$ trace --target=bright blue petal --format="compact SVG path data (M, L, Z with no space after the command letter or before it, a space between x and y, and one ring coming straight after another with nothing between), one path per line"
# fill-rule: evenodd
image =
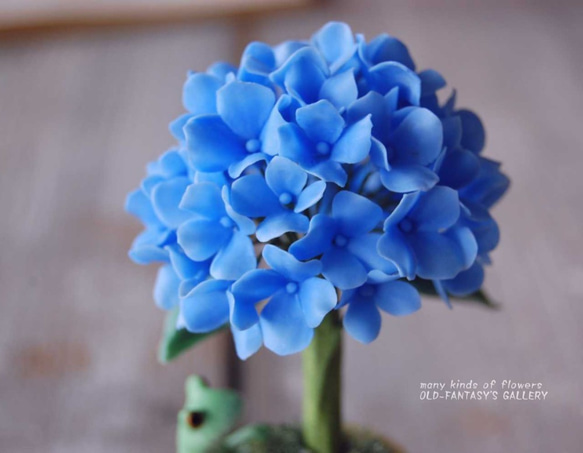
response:
M366 299L358 295L349 302L343 322L344 327L350 336L365 344L368 344L377 338L380 332L381 324L381 316L375 304L372 300Z
M193 216L190 212L184 210L179 207L182 198L190 182L187 178L176 178L157 184L152 191L152 202L153 208L157 216L164 224L170 228L175 228Z
M349 251L336 247L334 247L324 253L321 259L323 268L322 273L333 285L342 290L358 287L365 283L367 279L367 271L363 264Z
M384 229L387 230L388 228L397 226L409 213L413 207L416 203L421 194L420 192L414 192L416 193L405 194L402 198L398 205L386 220L384 224Z
M438 183L439 177L429 168L419 165L397 165L393 166L387 171L381 171L381 181L384 187L393 192L400 193L407 193L417 191L428 191Z
M263 309L260 316L260 325L263 333L264 343L267 348L279 355L287 355L299 352L307 347L313 338L313 329L308 326L304 318L304 314L297 294L290 294L282 290L274 295L268 304Z
M169 125L169 130L172 135L178 140L182 142L186 141L186 136L184 131L184 127L187 123L194 115L190 113L184 114L173 120Z
M368 156L371 145L371 138L372 122L369 115L356 123L346 128L346 129L334 146L330 158L338 162L352 164L360 162Z
M362 58L371 66L387 61L395 61L400 63L412 70L415 70L415 66L406 46L399 40L384 33L371 40L368 44L362 39L359 50Z
M125 209L126 211L141 220L144 225L160 225L160 222L154 211L150 200L141 189L136 189L128 194L126 198Z
M457 191L445 186L436 186L431 190L422 194L408 216L416 226L417 231L439 231L444 230L456 223L460 215L460 204Z
M315 260L306 262L299 261L289 253L282 250L272 245L268 244L263 248L263 257L268 265L274 270L289 280L297 282L301 282L320 273L322 269L322 266L320 262Z
M371 68L368 77L371 88L384 95L395 87L399 87L399 95L403 101L415 106L419 104L421 89L421 82L417 74L402 64L393 61L380 63Z
M171 265L163 265L158 271L153 293L155 302L158 307L165 310L170 310L179 303L179 291L180 279L174 270Z
M243 143L240 138L232 132L219 116L215 115L205 115L191 118L186 124L184 128L186 139L187 150L192 164L196 170L204 172L216 172L226 170L231 164L244 158L247 154Z
M259 137L260 133L268 118L275 103L275 94L271 89L256 83L235 81L227 84L217 92L217 109L220 116L233 132L247 140Z
M222 81L214 76L203 73L193 73L188 76L183 88L182 101L184 108L194 115L209 114L216 113L216 95L217 91L222 85Z
M230 295L227 291L230 282L217 280L209 280L200 284L181 300L180 305L182 315L187 329L192 332L199 333L203 333L210 332L217 329L227 323L229 319L229 299Z
M233 296L230 300L230 321L231 325L238 329L247 329L257 324L259 320L259 316L255 307L255 304L250 300L239 297L236 294L232 293Z
M320 201L326 189L326 183L322 181L316 181L308 186L299 194L294 211L297 213L302 212L307 209L311 207Z
M236 353L241 360L245 360L251 356L259 350L263 343L263 339L261 329L259 323L246 330L240 330L231 325L231 330L235 345Z
M379 169L386 170L390 169L388 161L388 157L386 148L380 141L373 137L371 141L370 154L370 159L373 164Z
M288 211L277 214L271 215L262 221L257 228L256 235L257 239L261 242L266 242L279 237L288 232L305 233L308 231L309 225L309 219L304 215Z
M317 47L324 57L327 62L331 65L335 63L337 67L339 62L344 62L348 60L356 50L355 40L351 29L346 23L338 22L328 22L317 32L312 37L312 44Z
M275 69L276 65L275 56L271 47L264 43L260 42L251 42L245 49L242 56L241 63L238 73L238 79L242 81L260 83L266 85L270 84L268 77L271 72Z
M484 279L484 269L479 263L475 263L468 269L461 272L455 277L449 280L443 280L441 283L448 292L453 295L463 297L478 291L482 286Z
M330 248L337 231L337 224L335 220L322 214L317 214L311 219L307 235L293 243L289 249L290 253L300 260L304 260L313 258L321 254Z
M332 205L332 217L338 221L340 232L348 237L357 237L369 232L380 223L383 217L383 211L377 204L364 197L353 192L345 191L340 191L334 198Z
M387 132L391 129L386 125L389 125L392 114L389 104L384 96L374 91L370 91L365 95L361 97L348 107L346 116L348 123L353 123L371 114L371 120L373 124L372 132L375 137L382 141L386 138Z
M265 299L284 287L289 280L277 271L270 269L255 269L246 273L233 284L232 288L232 292L235 296L235 300L243 300L255 303ZM268 247L275 247L270 245Z
M260 161L267 161L267 155L261 152L256 152L251 154L246 155L243 159L232 163L228 168L228 173L231 178L238 178L247 168L256 163Z
M296 120L298 124L304 131L309 138L315 142L324 142L332 145L340 136L344 128L345 123L338 111L328 100L321 100L317 102L300 108L296 112Z
M221 225L214 221L202 219L195 219L182 224L177 231L177 239L179 244L183 249L188 257L195 261L203 261L208 259L217 253L229 240L233 234L231 229L222 227Z
M131 259L138 264L146 265L155 262L168 262L169 260L167 251L163 249L164 243L169 233L167 230L162 231L156 228L152 229L146 229L135 238L128 254Z
M223 200L221 196L221 189L215 184L211 182L201 182L190 185L186 190L183 196L180 204L180 208L191 212L202 218L210 220L217 220L226 214Z
M276 156L271 160L266 169L265 174L265 179L269 187L275 194L279 196L286 193L296 198L305 186L307 179L307 175L305 171L301 169L298 165L290 160L280 156Z
M344 71L346 72L341 72L326 80L321 87L319 95L320 99L324 99L329 101L339 110L347 107L357 100L358 94L358 90L353 71Z
M202 262L196 262L187 257L181 247L175 244L166 248L168 252L173 269L182 280L189 280L197 278L201 280L207 278L210 262L206 261Z
M402 281L392 281L377 285L377 289L374 298L377 305L380 309L394 316L402 316L411 314L421 308L421 299L417 289L410 284Z
M395 115L395 120L400 122L389 138L391 146L396 152L395 161L401 164L410 164L427 165L435 161L442 149L443 139L443 132L441 121L429 109L409 107L399 110Z
M365 266L369 272L373 270L379 271L386 275L393 275L398 274L398 270L394 263L381 256L378 252L377 247L381 234L377 233L371 233L357 237L350 240L347 246L347 250L359 259Z
M305 170L327 182L332 182L342 187L346 184L348 176L345 170L339 162L329 161L324 161L311 166L306 166Z
M413 250L410 246L405 236L397 228L391 228L386 230L377 243L377 248L380 255L385 258L393 262L399 270L400 274L410 280L414 278L417 265L416 258Z
M410 238L412 248L417 259L417 275L422 278L434 280L442 280L454 278L459 272L470 267L477 254L477 245L474 237L469 229L455 226L445 233L425 232L419 232Z
M337 294L332 284L324 279L313 277L304 281L300 284L299 297L307 325L314 328L318 326L329 312L334 309L337 303Z
M269 155L274 156L280 154L280 143L278 130L282 125L286 124L288 119L295 118L295 111L299 106L298 102L290 96L286 94L282 94L278 99L275 106L272 110L263 130L260 139L263 152Z
M236 280L246 272L255 268L257 264L254 248L251 239L246 235L238 231L235 231L227 245L218 252L211 264L210 273L214 278L228 280Z
M268 186L263 176L256 174L244 176L232 184L230 201L233 209L240 214L249 217L264 217L275 214L280 213L283 209L278 198Z
M275 46L273 50L275 54L276 60L276 66L280 66L287 61L289 57L302 48L308 46L307 42L299 41L288 40L281 43Z
M222 81L225 81L230 74L236 74L237 68L231 64L227 62L222 61L218 61L213 63L208 67L206 71L207 73L216 77Z

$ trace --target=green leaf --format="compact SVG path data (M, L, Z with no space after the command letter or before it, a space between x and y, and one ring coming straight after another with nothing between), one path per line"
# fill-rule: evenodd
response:
M500 304L494 301L481 289L466 296L450 296L451 302L466 303L477 303L485 306L491 309L501 309ZM435 297L439 297L432 282L424 279L417 278L410 282L422 294Z
M225 326L211 332L202 334L192 333L185 329L176 329L176 325L180 307L176 307L168 312L164 324L163 335L159 345L158 356L159 361L163 363L167 363L173 360L189 349L210 336L222 330Z

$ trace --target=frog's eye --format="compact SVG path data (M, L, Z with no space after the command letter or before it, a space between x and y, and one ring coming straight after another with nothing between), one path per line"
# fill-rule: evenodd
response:
M203 424L205 420L205 413L201 411L193 411L188 414L187 421L191 428L197 429L200 428Z

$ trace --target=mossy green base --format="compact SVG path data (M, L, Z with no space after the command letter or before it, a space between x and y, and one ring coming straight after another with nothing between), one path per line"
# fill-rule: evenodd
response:
M301 431L298 426L283 425L279 426L259 425L252 425L241 428L226 438L221 445L209 451L209 453L309 453L312 452L303 445ZM345 438L341 446L341 453L404 453L404 450L388 441L366 430L358 428L352 428L345 431Z

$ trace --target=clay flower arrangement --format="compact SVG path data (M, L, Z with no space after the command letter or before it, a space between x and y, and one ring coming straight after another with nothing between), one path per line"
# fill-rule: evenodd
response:
M145 228L132 245L129 255L138 264L161 263L153 294L158 307L169 311L160 357L166 362L214 332L230 328L238 356L245 360L263 347L283 356L303 351L305 383L302 427L288 432L297 434L298 448L317 453L359 451L357 435L342 431L340 408L341 331L366 344L379 336L382 311L393 316L410 315L421 308L420 290L436 292L449 306L451 298L472 298L488 302L480 290L490 253L498 244L499 230L489 211L509 187L509 179L500 172L500 164L483 156L484 130L478 117L470 111L455 108L455 92L442 104L435 93L447 84L436 70L417 71L405 44L385 33L368 42L344 23L330 22L306 41L287 41L275 46L255 41L245 48L239 67L217 62L204 72L189 72L181 98L187 112L169 125L177 145L147 167L147 177L127 199L126 210L140 219ZM192 377L178 438L178 452L210 451L218 446L236 452L239 444L276 436L277 429L264 426L225 442L239 407L231 393L217 393ZM209 418L218 405L230 414Z

